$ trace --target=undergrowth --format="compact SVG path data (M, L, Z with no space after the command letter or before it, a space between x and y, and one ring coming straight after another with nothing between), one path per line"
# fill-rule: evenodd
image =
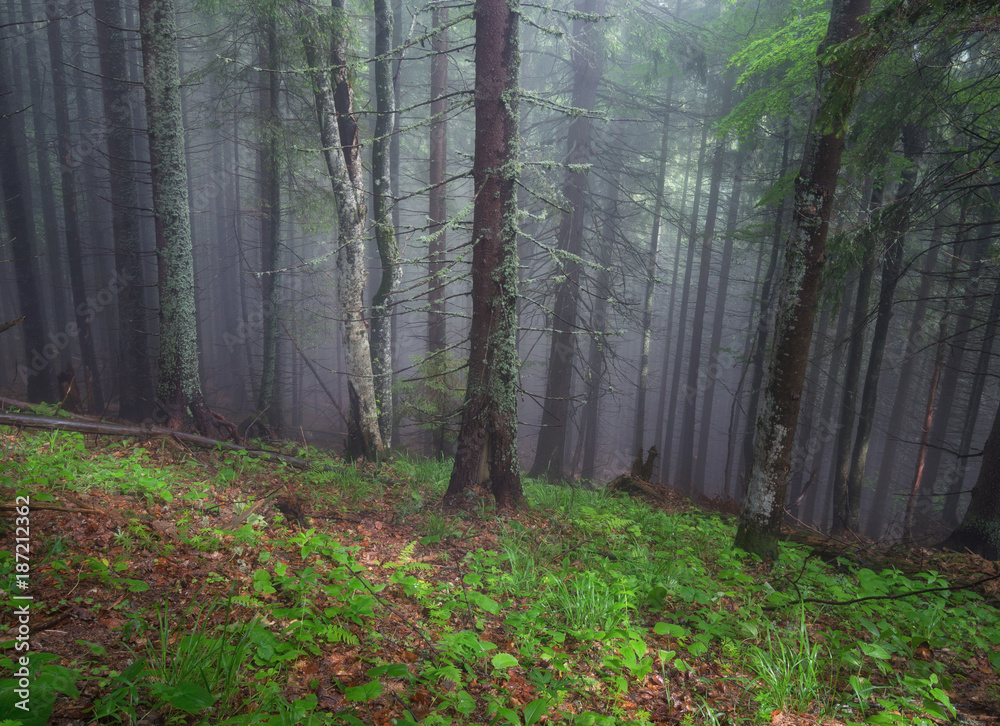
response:
M110 614L118 649L80 638L73 653L32 649L27 666L33 721L17 710L19 676L0 681L0 724L44 723L58 698L73 702L95 723L315 724L767 724L777 711L850 724L927 724L951 721L957 713L950 694L963 661L1000 668L1000 626L994 607L969 590L941 590L907 598L906 593L947 585L941 574L856 569L847 561L824 563L802 546L786 544L770 568L730 546L733 527L723 519L694 509L670 513L601 491L526 482L526 508L514 517L498 517L485 502L474 512L444 513L439 507L451 464L401 457L377 469L359 469L309 450L292 452L331 467L296 473L237 454L164 456L132 442L92 444L75 434L7 435L0 483L8 500L19 494L40 501L69 493L103 495L124 513L104 552L88 549L81 535L46 530L33 538L33 582L46 593L33 602L35 610L77 607ZM295 486L313 511L336 511L341 520L315 517L308 529L293 528L271 509L262 509L233 530L221 525L221 499L237 514L276 486ZM196 593L180 598L176 584L134 572L137 559L181 557L228 563L189 576ZM13 593L18 572L9 547L0 554L0 582ZM0 664L18 673L16 641L7 641ZM154 508L157 521L172 520L176 532L165 537L149 524ZM361 511L378 509L377 524L359 524Z

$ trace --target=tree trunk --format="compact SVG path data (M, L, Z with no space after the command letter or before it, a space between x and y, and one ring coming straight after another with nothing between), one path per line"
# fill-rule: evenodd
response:
M760 394L763 386L768 335L772 325L772 292L777 273L779 253L782 247L782 236L786 207L790 203L786 198L778 207L776 212L768 265L759 299L757 326L755 330L755 341L752 346L752 367L750 389L750 397L747 410L747 427L742 440L740 473L741 493L745 493L749 480L753 459L755 433L753 424L757 419ZM790 120L786 117L784 127L781 172L780 180L788 172L791 137Z
M881 212L878 218L886 220L887 233L891 236L886 242L877 313L865 375L847 485L847 501L835 514L834 530L848 529L853 532L860 532L860 507L864 473L874 421L882 362L892 311L892 303L895 289L902 274L902 257L910 214L911 196L916 186L919 159L923 144L920 130L913 124L906 124L902 134L904 156L911 164L904 170L894 204Z
M203 397L199 372L192 244L188 201L187 166L185 161L174 1L170 0L140 0L139 13L150 158L158 270L159 304L159 339L157 395L169 428L181 428L189 409L203 435L219 438L220 431L235 436L235 427L208 409Z
M389 0L374 0L375 30L375 68L376 116L372 154L372 169L374 230L381 266L381 281L372 301L371 343L370 347L379 426L384 446L391 447L393 422L392 310L393 296L402 278L402 271L392 212L395 205L392 198L390 160L390 146L396 112L390 52L392 48L393 22Z
M52 360L58 356L58 341L46 342L45 335L46 317L36 256L36 238L29 194L30 184L26 160L22 158L20 140L24 140L23 116L16 101L8 64L7 49L8 43L0 44L0 185L2 189L7 230L10 237L10 253L13 259L18 300L20 306L19 315L25 318L21 328L24 343L25 363L18 366L18 378L26 383L28 400L33 403L54 400L50 370ZM47 355L50 346L55 349L52 356Z
M258 116L259 140L258 163L259 174L261 263L258 278L260 282L262 310L262 348L261 369L253 431L264 435L279 434L282 424L282 414L277 378L278 344L281 312L279 280L282 217L280 140L282 135L279 105L280 83L278 49L277 6L262 8L259 62L262 70L258 72Z
M363 315L365 274L364 259L364 196L356 121L353 115L353 91L347 75L345 46L346 36L343 4L335 0L331 58L321 63L318 51L318 16L306 17L306 38L304 44L308 64L312 68L321 141L325 160L338 210L338 294L344 323L343 345L350 403L347 454L352 457L364 456L372 461L382 455L384 448L378 421L367 325ZM322 68L326 64L334 69L334 84Z
M107 138L116 275L120 286L117 299L119 325L118 338L119 363L118 367L119 417L126 420L141 421L151 412L154 398L149 360L143 292L144 280L140 248L140 225L133 130L134 124L127 73L121 8L119 0L94 0L102 79L103 103L108 130Z
M447 346L447 333L444 296L447 261L447 189L445 185L447 171L448 55L448 30L444 27L448 21L448 7L436 2L432 7L432 26L438 29L432 40L431 79L431 95L429 137L429 197L428 234L429 240L428 263L428 311L427 330L429 358L433 358L431 370L440 371L447 367L443 354ZM447 427L442 420L433 433L432 450L436 456L444 456ZM442 407L435 405L434 409L440 412Z
M558 481L564 478L564 458L569 419L569 405L575 358L580 267L579 263L587 204L587 167L591 160L591 121L589 113L594 107L602 70L596 44L596 23L583 15L603 14L606 0L576 0L575 7L578 14L573 23L573 41L571 45L571 59L574 75L572 106L589 112L572 117L567 137L566 173L562 190L570 211L562 215L558 236L559 250L566 253L560 260L562 270L553 273L559 276L552 318L552 333L541 425L535 457L530 476L545 476L551 481Z
M446 503L454 503L464 489L482 483L481 472L486 473L498 508L516 507L523 497L517 450L517 395L519 364L516 342L518 289L517 218L518 139L519 47L518 37L520 10L518 0L476 0L475 77L476 132L473 171L475 202L473 225L472 310L467 386L454 466L445 496Z
M66 277L64 259L65 251L60 244L55 189L51 168L48 123L48 115L41 111L44 107L44 96L43 69L37 47L35 32L26 32L25 45L28 75L33 111L31 115L34 138L35 154L44 236L44 245L48 272L47 281L50 286L54 320L58 331L66 332L70 303L66 292L69 286ZM21 0L23 21L31 23L34 19L31 0Z
M858 76L840 81L847 84L846 94L827 82L835 76L837 62L821 60L818 86L821 90L806 145L802 167L796 180L793 227L786 247L785 264L777 311L774 352L757 427L753 466L734 546L762 556L771 557L777 555L777 535L783 519L787 485L800 401L806 371L827 235L841 159L846 124L857 93ZM834 0L826 37L818 52L820 59L829 47L843 42L860 32L860 17L868 12L871 0Z
M60 189L62 197L65 237L77 332L84 368L82 379L88 383L88 397L92 404L91 412L99 415L104 412L104 402L100 379L100 369L98 365L91 330L91 323L97 314L95 308L88 303L81 244L75 172L80 160L74 156L74 148L71 136L65 64L63 58L63 44L60 21L56 15L58 8L54 5L47 5L48 18L47 35L51 63L60 174Z
M632 450L644 450L645 413L649 366L649 354L652 330L653 307L655 287L658 275L658 253L662 213L664 201L666 169L670 123L670 108L674 79L671 75L667 84L665 103L667 110L664 114L653 221L647 264L647 276L644 301L642 335L640 352L639 373L637 387L635 420Z

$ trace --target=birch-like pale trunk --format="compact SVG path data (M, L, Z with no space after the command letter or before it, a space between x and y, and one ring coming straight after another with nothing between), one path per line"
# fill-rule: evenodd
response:
M364 253L364 196L357 151L356 123L351 126L350 89L345 78L339 79L337 92L341 92L347 119L341 119L330 74L323 69L317 49L318 17L305 17L306 33L304 44L307 61L312 71L321 142L338 214L338 252L336 260L338 296L343 322L343 347L350 402L348 421L348 456L363 456L373 461L384 452L384 446L379 427L367 325L363 315L365 278ZM334 55L342 49L334 40ZM331 65L336 69L342 67L335 60ZM349 164L357 166L354 175ZM335 33L335 38L342 38L342 33Z

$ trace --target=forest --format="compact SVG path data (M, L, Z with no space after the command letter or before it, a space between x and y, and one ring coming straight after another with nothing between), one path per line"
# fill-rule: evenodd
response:
M999 635L984 604L1000 558L1000 12L991 0L9 0L0 7L0 486L13 516L1 534L27 527L29 516L49 534L33 543L49 600L64 589L67 571L89 572L100 603L65 605L55 617L80 621L82 610L133 604L133 616L110 615L127 644L98 679L102 696L79 690L83 655L33 661L33 684L50 699L42 721L17 721L0 680L0 722L45 723L56 699L87 702L96 722L144 722L137 703L166 723L938 723L996 716ZM177 600L167 572L182 550L207 571L206 556L230 550L243 565L199 578L214 595L199 611L189 593ZM332 697L295 669L333 644L355 647ZM841 632L828 626L826 608L873 599L904 611L914 635L890 634L888 609L854 613ZM730 677L813 696L752 699L752 705L716 685ZM954 686L957 641L980 666L991 695ZM358 636L394 614L412 630L381 647ZM618 654L568 666L569 642ZM256 696L246 697L243 664L262 647ZM932 591L934 622L896 599ZM530 621L560 611L566 632L553 640ZM13 553L0 561L12 589L27 587ZM269 611L285 638L234 612ZM727 608L769 625L717 625ZM655 563L667 548L683 548L687 568ZM501 674L507 701L487 686L483 663ZM557 685L573 669L593 670L592 682ZM90 656L106 656L112 641L87 640ZM267 717L246 716L247 703L268 703ZM670 605L688 614L667 624L661 618ZM214 652L212 679L196 652ZM501 617L519 636L502 644ZM725 650L752 641L755 656ZM509 614L533 590L538 602Z

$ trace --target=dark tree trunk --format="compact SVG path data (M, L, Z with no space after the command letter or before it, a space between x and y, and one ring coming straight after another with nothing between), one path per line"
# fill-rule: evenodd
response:
M820 61L818 101L795 190L794 223L785 251L785 266L777 311L774 352L757 427L753 466L734 546L762 556L772 557L777 554L777 535L783 519L787 485L801 397L806 370L827 236L843 148L845 127L857 93L858 77L840 79L847 89L836 89L828 82L835 77L837 63ZM848 40L860 31L860 17L868 12L871 0L834 0L826 38L819 49L820 57L830 47Z
M144 281L140 248L140 226L133 131L134 125L127 72L120 0L94 0L101 67L104 112L108 129L107 138L116 273L119 286L118 299L118 364L119 416L124 420L141 421L151 412L154 398L149 359L143 291Z
M99 415L104 413L104 402L100 379L100 369L98 365L91 328L91 324L96 313L95 308L88 303L83 260L77 201L75 171L80 162L74 155L70 126L66 72L63 56L63 44L60 21L56 16L57 8L53 5L48 5L49 21L47 25L47 36L52 68L53 91L55 100L55 114L65 237L77 332L84 368L82 379L87 383L91 412Z
M280 148L282 132L279 104L280 82L278 49L277 6L263 8L264 16L261 20L259 61L262 68L258 75L258 126L260 135L258 157L260 199L261 203L260 220L261 263L259 276L262 308L262 351L260 381L254 421L259 425L252 433L279 434L282 426L282 415L277 376L278 346L281 309L278 271L281 266L281 225L282 217Z
M28 31L25 35L26 57L32 107L31 119L34 138L36 167L38 171L38 183L48 275L48 282L51 287L52 313L58 330L66 332L70 303L67 293L69 287L65 270L65 248L60 244L55 189L51 167L48 114L44 113L44 96L43 69L37 47L36 34ZM21 0L23 20L29 23L34 19L31 0Z
M564 476L564 460L569 418L569 406L575 359L580 268L579 263L587 204L587 173L584 167L591 162L591 122L589 113L572 117L567 137L566 175L562 189L570 211L562 215L558 236L559 249L567 254L561 258L561 281L557 286L552 318L552 333L542 418L535 458L530 473L532 477L545 476L551 481L560 481ZM597 51L595 22L586 18L582 14L602 14L606 0L576 0L575 9L581 15L574 19L571 53L574 76L572 106L590 112L594 107L602 69Z
M517 450L517 394L519 363L516 341L518 288L517 221L518 136L519 48L518 36L520 12L518 0L476 0L475 85L476 130L473 172L475 199L473 226L472 313L467 385L454 466L444 501L451 503L467 488L482 483L481 472L486 472L498 508L517 506L523 497Z
M45 337L46 315L36 257L36 239L29 192L30 186L26 160L22 157L20 140L25 138L22 113L16 102L9 69L6 44L0 44L0 180L4 202L4 211L13 259L18 300L20 306L19 315L25 318L21 326L25 354L24 363L18 366L18 378L26 382L28 400L33 403L54 400L50 370L52 362L58 355L57 349L50 358L46 353L47 345ZM47 344L56 347L56 340Z

